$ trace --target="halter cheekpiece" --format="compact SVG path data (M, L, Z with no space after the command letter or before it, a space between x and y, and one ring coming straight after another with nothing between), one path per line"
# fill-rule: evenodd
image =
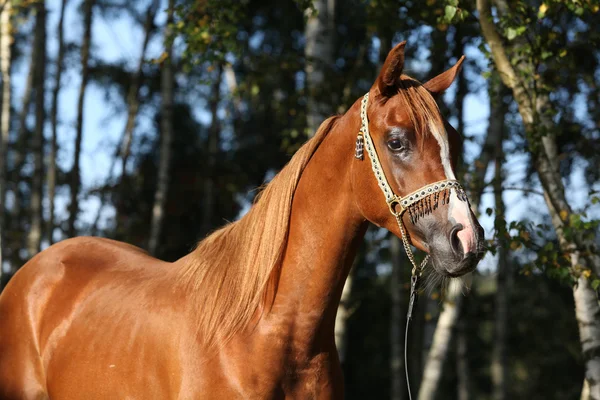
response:
M408 323L410 322L418 288L418 279L429 259L428 254L418 267L416 263L402 217L405 212L409 213L410 221L414 224L422 217L430 213L438 207L439 203L448 204L452 190L455 191L459 200L469 202L463 188L457 180L443 180L428 184L402 198L394 193L386 178L385 173L378 158L376 150L369 132L367 110L369 98L369 92L362 97L361 108L361 127L356 140L355 159L363 160L365 148L369 156L373 172L382 191L391 213L396 218L402 237L402 241L407 255L413 267L411 274L411 290L407 316L406 330L408 333ZM411 400L410 383L408 377L408 369L406 369L406 376L409 396ZM406 365L407 336L405 333L405 367Z

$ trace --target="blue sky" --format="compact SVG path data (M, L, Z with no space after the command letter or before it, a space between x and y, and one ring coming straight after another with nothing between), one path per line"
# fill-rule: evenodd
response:
M111 157L125 125L125 108L123 104L118 107L114 107L114 101L106 98L104 90L93 84L88 86L85 102L83 149L81 160L83 185L83 191L106 181ZM93 54L107 62L126 61L131 70L136 68L140 55L143 31L140 26L127 17L113 18L108 19L95 12L93 23ZM60 150L57 161L64 170L71 168L77 106L77 97L80 81L79 60L76 56L69 63L74 66L64 76L60 100ZM484 77L471 75L467 78L483 88L479 92L469 94L465 101L465 134L475 137L475 141L466 143L466 161L471 164L478 152L486 128L489 109ZM525 200L522 193L517 191L507 191L504 196L509 220L519 219L524 216L535 218L534 210L547 211L542 197L533 195ZM83 35L82 21L77 10L79 4L71 1L67 9L65 24L65 40L78 43ZM520 186L525 172L524 155L507 154L507 186ZM53 61L57 50L56 31L60 1L50 0L46 3L48 7L48 50ZM566 192L574 207L581 207L587 200L587 190L582 179L581 171L576 171L573 186ZM14 84L13 101L19 111L28 63L20 63L14 73ZM90 197L81 200L81 219L89 221L93 219L99 203L98 198ZM157 58L162 51L162 35L159 31L150 44L146 58ZM138 127L150 132L154 131L152 117L142 112L138 117ZM487 62L477 48L473 47L466 50L467 58L485 67ZM66 219L67 193L62 193L57 200L57 213ZM196 114L203 122L210 122L210 115L203 107L203 102L198 100ZM427 54L423 54L421 60L408 60L408 68L419 69L425 67ZM484 214L480 220L490 237L493 219ZM483 210L493 205L492 194L487 194L482 198ZM164 12L157 16L156 22L162 25L165 20ZM50 74L46 89L51 90L55 82ZM112 210L107 209L104 215L105 219L111 216ZM446 95L450 102L453 97L453 89ZM46 138L51 134L49 123L46 127ZM483 265L492 266L493 262L487 260ZM146 7L146 2L139 2L141 9ZM46 100L50 106L50 95ZM55 67L50 65L50 73Z

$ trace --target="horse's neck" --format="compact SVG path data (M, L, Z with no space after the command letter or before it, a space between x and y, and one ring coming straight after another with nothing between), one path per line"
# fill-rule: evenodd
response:
M354 140L350 130L358 130L358 113L354 108L339 120L317 150L303 172L294 196L292 207L289 236L273 306L263 320L269 326L288 327L288 334L304 348L318 346L325 339L332 339L336 311L344 284L359 245L367 226L353 199L351 177L352 163L358 161L354 159Z

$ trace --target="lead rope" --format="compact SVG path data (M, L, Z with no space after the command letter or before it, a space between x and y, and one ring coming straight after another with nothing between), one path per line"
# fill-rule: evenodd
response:
M422 275L423 270L429 259L429 254L425 257L421 264L417 267L407 236L401 216L396 217L402 236L402 241L404 245L405 251L409 260L413 266L411 273L411 287L406 322L404 344L404 362L407 388L409 400L412 400L407 358L408 348L408 339L409 325L412 318L412 314L417 295L419 277Z
M419 279L429 259L428 254L418 266L415 260L404 224L402 216L407 209L414 206L419 208L420 215L430 212L432 208L429 196L435 195L433 208L436 209L440 191L448 194L451 189L455 189L459 200L467 201L466 193L457 180L445 180L426 185L418 190L402 197L396 195L387 181L369 132L368 124L367 109L369 98L369 92L363 96L361 104L361 128L356 140L355 158L362 160L365 148L370 157L372 169L385 198L391 213L395 216L400 231L403 244L407 256L412 265L411 278L411 289L407 315L404 346L404 360L409 400L412 400L407 360L407 348L409 325L417 296ZM442 203L449 201L449 196Z

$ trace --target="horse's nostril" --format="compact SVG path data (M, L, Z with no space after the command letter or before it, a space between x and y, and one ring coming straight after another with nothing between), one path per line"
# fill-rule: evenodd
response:
M461 259L464 255L464 251L462 245L458 236L458 232L459 232L464 229L463 225L459 223L453 226L450 232L450 241L452 250L456 256L460 257Z

